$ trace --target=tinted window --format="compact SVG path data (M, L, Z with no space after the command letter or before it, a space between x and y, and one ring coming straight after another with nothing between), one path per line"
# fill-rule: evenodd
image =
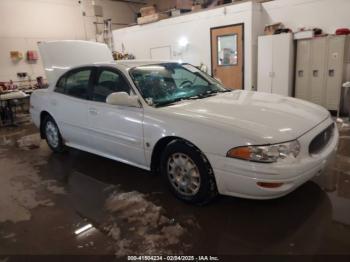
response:
M66 80L66 77L64 76L65 77L61 77L56 86L55 91L59 93L64 93Z
M83 69L83 70L69 74L66 78L65 85L64 93L71 96L83 99L88 99L89 89L89 82L91 74L91 69Z
M130 87L122 76L122 75L114 71L108 70L102 70L98 77L97 82L95 86L93 91L92 96L93 101L104 102L106 102L106 97L112 93L119 92L125 92L129 94L130 92Z

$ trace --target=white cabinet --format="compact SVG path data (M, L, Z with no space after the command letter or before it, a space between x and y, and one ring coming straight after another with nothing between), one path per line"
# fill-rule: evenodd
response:
M344 79L344 66L346 61L345 44L348 39L344 36L326 36L328 37L323 37L306 40L299 40L297 44L296 78L295 83L296 83L295 94L297 98L303 99L323 106L329 110L339 111L342 84Z
M294 54L294 46L293 35L288 33L289 34L284 34L265 36L260 36L258 42L258 91L279 94L287 96L292 96L293 90Z

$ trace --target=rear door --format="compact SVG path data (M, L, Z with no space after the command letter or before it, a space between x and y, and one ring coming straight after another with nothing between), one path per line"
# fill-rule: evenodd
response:
M68 72L60 78L55 88L50 97L50 102L52 110L52 113L60 129L62 136L66 143L86 147L90 147L90 138L88 132L88 112L90 100L90 94L94 73L94 67L82 67Z

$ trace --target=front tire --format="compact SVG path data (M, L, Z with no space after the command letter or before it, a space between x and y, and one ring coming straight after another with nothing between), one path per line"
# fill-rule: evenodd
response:
M186 202L197 204L206 204L217 195L217 190L213 171L206 157L195 147L190 143L180 140L175 140L167 146L162 156L161 163L161 172L173 194L178 198Z
M56 153L61 153L65 151L65 147L63 141L63 140L58 127L56 123L52 117L48 116L44 121L43 125L43 129L48 146Z

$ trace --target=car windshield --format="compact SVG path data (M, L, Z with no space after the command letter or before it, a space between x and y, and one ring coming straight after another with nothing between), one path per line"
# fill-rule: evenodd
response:
M231 90L224 88L219 82L190 64L168 63L163 63L136 67L130 70L130 74L134 82L144 99L149 105L157 107L169 105L183 100L196 99L202 99L216 94L222 92L230 92Z

